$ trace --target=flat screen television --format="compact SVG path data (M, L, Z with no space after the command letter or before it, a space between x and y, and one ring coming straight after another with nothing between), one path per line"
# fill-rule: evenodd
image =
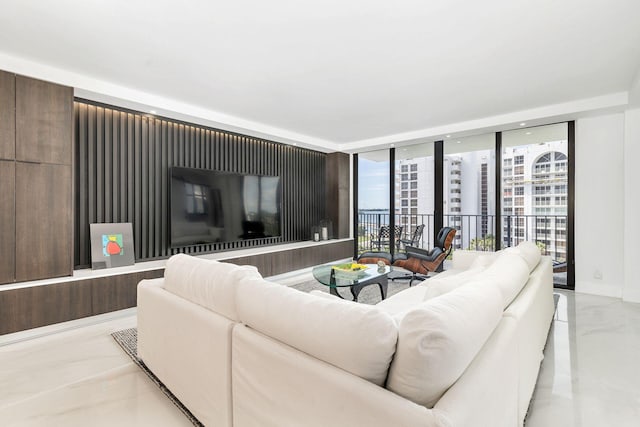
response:
M170 172L170 225L171 247L182 247L200 244L220 243L281 236L281 199L280 180L278 176L250 175L180 167L171 167Z

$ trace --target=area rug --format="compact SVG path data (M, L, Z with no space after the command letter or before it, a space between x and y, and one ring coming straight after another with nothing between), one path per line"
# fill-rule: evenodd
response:
M381 300L381 295L379 287L377 284L372 284L362 289L358 296L358 303L370 304L371 305L379 303ZM314 279L300 284L289 286L292 288L305 292L309 292L313 290L318 290L324 292L329 293L329 287L322 284ZM409 288L409 280L396 279L395 281L388 280L387 298L405 289ZM344 299L351 300L353 299L352 295L348 287L338 288L338 292ZM414 281L413 285L415 285L422 282Z
M171 392L146 366L137 356L137 328L131 328L111 333L113 338L133 361L160 389L169 399L191 422L195 426L202 427L203 425Z

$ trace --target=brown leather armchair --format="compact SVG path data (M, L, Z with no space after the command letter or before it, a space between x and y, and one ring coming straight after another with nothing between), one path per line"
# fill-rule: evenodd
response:
M411 272L411 275L390 277L391 280L410 278L409 286L415 280L424 280L429 272L437 272L442 271L442 264L451 251L452 247L452 242L456 233L456 229L449 227L443 227L437 234L434 248L430 250L426 250L411 246L406 246L406 252L396 254L393 258L389 252L375 251L365 252L358 257L358 262L365 264L374 264L381 261L388 265L398 266Z
M410 246L405 247L407 253L397 254L394 258L393 265L403 268L412 272L410 279L410 287L414 280L424 280L429 272L437 272L442 271L442 265L452 248L452 242L456 233L456 229L449 227L443 227L439 232L436 238L434 248L430 250L426 250Z

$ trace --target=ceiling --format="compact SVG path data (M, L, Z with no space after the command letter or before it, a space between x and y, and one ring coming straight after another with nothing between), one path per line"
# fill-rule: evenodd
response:
M541 123L590 111L624 105L640 66L640 0L549 0L525 1L503 0L362 1L328 0L315 2L238 0L234 1L193 0L181 2L158 0L153 2L113 0L72 1L0 0L0 68L74 86L76 95L125 106L158 110L157 114L180 118L193 118L202 123L304 146L355 150L453 133L459 135L531 121Z

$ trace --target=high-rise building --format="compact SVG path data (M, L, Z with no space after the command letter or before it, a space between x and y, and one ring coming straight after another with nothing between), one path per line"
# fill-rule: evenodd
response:
M514 246L524 240L533 240L539 243L545 252L557 260L566 260L567 168L567 145L565 140L545 143L504 148L502 164L502 247ZM496 234L495 213L495 150L485 149L445 155L443 169L443 200L444 224L458 229L454 244L454 248L491 250L495 248L490 238ZM406 234L422 223L433 231L434 197L433 183L434 169L434 157L425 157L398 161L395 194L397 222L405 227Z
M502 236L503 246L513 246L524 240L534 240L542 246L545 253L560 261L566 260L567 201L568 187L567 172L568 162L566 141L555 141L538 144L505 148L503 154L502 186L503 198L502 208L503 222Z

